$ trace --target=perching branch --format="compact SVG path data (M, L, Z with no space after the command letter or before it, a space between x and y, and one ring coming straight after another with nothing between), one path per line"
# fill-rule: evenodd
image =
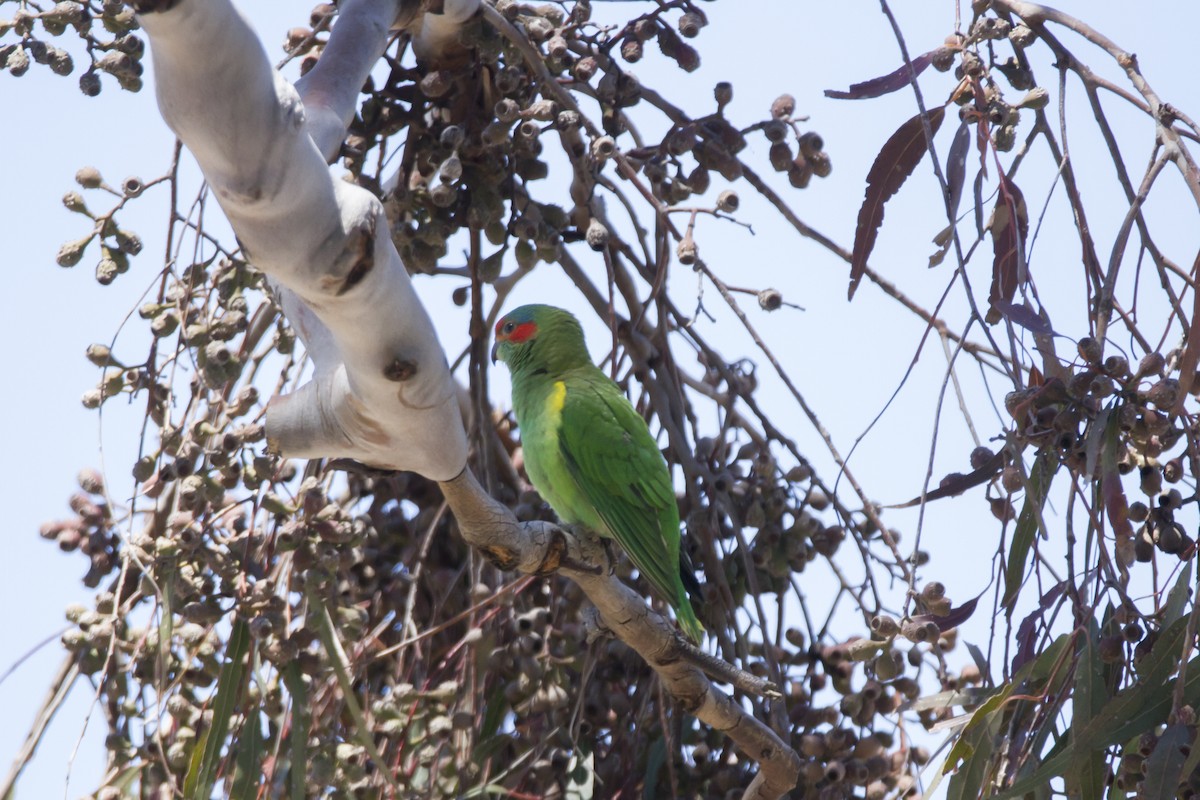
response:
M536 575L560 571L582 587L609 627L655 669L670 692L696 717L733 738L762 768L746 791L745 798L779 798L797 783L800 759L775 733L714 687L697 663L748 690L772 696L769 683L731 668L719 668L689 649L667 620L651 611L640 596L602 569L587 566L602 561L593 545L546 523L519 526L511 512L486 494L466 468L466 441L457 394L432 324L415 295L378 200L364 189L332 179L325 164L343 135L364 70L383 51L388 5L365 0L349 5L329 40L323 62L302 85L303 97L270 68L261 46L227 0L183 3L141 21L151 39L162 113L170 126L192 150L252 262L280 286L284 311L305 342L316 367L314 379L290 396L273 398L266 413L270 449L288 457L350 458L376 467L417 472L440 482L465 538L501 567ZM449 41L447 26L462 22L468 3L457 3L439 20L426 20L420 36L426 48Z
M519 524L510 510L486 494L469 470L454 479L440 484L466 541L484 552L503 569L539 574L555 570L576 582L597 608L606 626L645 660L659 676L667 690L680 701L686 711L717 730L725 731L748 756L760 762L761 769L743 795L744 799L781 797L796 785L801 763L798 755L769 728L713 685L700 665L701 659L689 658L690 647L667 620L649 608L642 597L606 571L586 568L588 564L603 563L604 557L595 542L581 539L546 523ZM769 684L746 674L725 673L741 687L762 695L779 697Z

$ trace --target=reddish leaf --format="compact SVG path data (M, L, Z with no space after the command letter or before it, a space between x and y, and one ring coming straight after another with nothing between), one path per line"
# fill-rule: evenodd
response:
M1192 317L1179 365L1179 378L1180 388L1175 413L1182 413L1184 403L1193 387L1197 365L1200 361L1200 292L1193 289L1193 302ZM1200 274L1200 255L1198 255L1193 265L1192 276L1194 282Z
M1018 187L1002 173L1000 183L1000 192L990 223L994 252L993 274L989 299L990 307L985 317L987 323L994 324L1002 318L1002 313L997 301L1013 301L1018 284L1023 280L1022 268L1024 244L1028 234L1028 217L1023 196Z
M833 90L825 90L825 96L834 99L867 99L881 96L895 91L909 85L911 79L908 63L891 72L879 77L851 85L847 91ZM912 71L918 76L929 66L935 50L918 56L911 63Z
M1128 503L1120 479L1118 472L1106 470L1102 476L1101 488L1110 524L1118 540L1125 539L1132 539L1134 532L1128 516Z
M1046 611L1051 607L1066 588L1066 582L1060 582L1051 587L1041 598L1038 607L1023 620L1018 627L1016 639L1018 643L1018 649L1011 669L1014 674L1035 657L1036 627L1038 621L1043 619Z
M923 496L926 502L959 495L969 489L982 484L994 477L1004 465L1007 459L1005 451L1001 450L979 468L967 474L958 473L950 475L943 479L938 488L928 492ZM920 504L922 498L919 496L907 502L885 508L908 508Z
M1048 319L1034 311L1032 307L1024 303L1014 303L1004 300L995 300L992 304L1004 317L1014 324L1035 334L1046 335L1054 335L1054 331Z
M864 201L859 212L851 263L851 275L848 298L852 298L863 275L884 216L884 205L900 188L914 170L927 150L922 117L918 115L906 121L887 141L877 156L868 174ZM944 109L939 107L929 112L927 118L931 133L936 133L944 118Z
M942 633L957 627L967 620L974 613L979 597L969 600L956 608L952 608L949 613L944 616L938 616L933 614L913 615L912 620L919 623L930 621L934 622Z
M1128 502L1121 481L1118 465L1118 454L1122 452L1123 446L1120 440L1120 416L1112 413L1106 422L1101 455L1101 492L1108 517L1109 524L1115 535L1117 547L1128 546L1133 539L1134 531L1128 515Z
M970 125L963 120L956 132L947 158L946 173L946 178L948 186L950 214L956 217L960 203L965 181L965 165L970 139Z

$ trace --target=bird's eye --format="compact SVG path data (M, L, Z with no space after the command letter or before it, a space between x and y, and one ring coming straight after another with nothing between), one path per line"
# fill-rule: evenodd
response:
M506 335L511 333L515 329L515 325L511 320L503 326L502 331Z

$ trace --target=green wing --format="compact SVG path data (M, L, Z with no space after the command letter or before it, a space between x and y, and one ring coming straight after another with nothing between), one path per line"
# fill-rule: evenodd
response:
M573 375L567 380L559 438L564 463L585 497L640 572L672 607L689 606L680 578L678 511L668 469L645 423L617 387L602 372L594 369Z

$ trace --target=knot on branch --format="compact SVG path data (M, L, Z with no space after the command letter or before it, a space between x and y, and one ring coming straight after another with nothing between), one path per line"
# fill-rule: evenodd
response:
M360 224L350 231L345 241L342 261L349 259L351 264L335 294L341 296L357 285L368 275L375 265L374 252L375 246L376 221L374 215L364 217ZM331 275L335 275L340 271L335 267Z
M383 374L386 380L397 382L401 382L409 380L417 374L418 370L418 364L414 361L397 357L384 367Z

